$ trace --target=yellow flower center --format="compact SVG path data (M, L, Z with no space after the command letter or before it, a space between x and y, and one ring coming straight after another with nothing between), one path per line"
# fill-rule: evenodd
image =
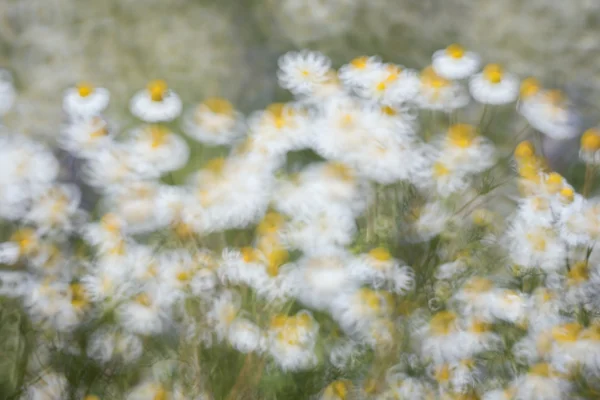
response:
M571 203L574 199L574 191L572 188L566 187L560 190L561 199L566 203Z
M284 216L276 212L268 212L259 224L257 228L257 233L260 235L272 235L277 233L281 228L285 222Z
M586 151L591 152L595 152L600 150L600 131L596 129L589 129L582 135L581 142L581 148Z
M600 341L600 326L597 325L587 328L580 333L580 339L583 340Z
M484 68L483 73L483 77L484 75L485 79L494 84L500 83L502 81L504 73L502 68L500 65L496 64L489 64Z
M363 288L365 289L361 289L360 294L361 302L367 306L370 309L374 311L379 311L381 308L381 300L377 292L367 288Z
M439 383L444 383L449 381L450 377L450 368L448 364L444 364L436 368L435 373L435 380Z
M175 234L181 239L185 239L190 238L193 234L193 230L191 226L181 221L180 221L175 224L174 229Z
M288 107L285 103L274 103L269 105L266 110L268 114L270 114L274 121L274 124L277 129L281 129L285 127L289 124L289 119L294 114L292 109Z
M356 69L357 69L361 70L366 68L368 63L369 57L365 56L364 56L353 59L350 63L350 65Z
M234 108L232 104L227 100L222 98L216 97L212 97L214 98L209 98L202 102L200 106L204 106L214 113L223 115L232 116L234 112Z
M156 392L153 398L153 400L167 400L169 399L169 395L167 391L163 388L161 386Z
M89 83L85 82L82 82L77 85L77 90L80 97L87 97L93 93L95 89L94 90L94 86Z
M455 146L462 148L468 148L473 142L473 141L477 135L475 129L472 125L464 124L455 124L449 128L448 133L448 137L451 143Z
M94 138L95 139L107 136L108 134L108 130L106 126L100 127L102 128L97 129L90 134L90 138Z
M549 364L547 363L539 363L534 365L529 369L529 373L535 375L545 377L549 377L551 374L551 369Z
M351 168L350 168L344 164L337 162L331 162L327 164L326 170L329 174L334 177L340 179L344 181L351 181L354 179L354 175Z
M533 96L539 93L541 89L539 82L534 77L530 77L523 80L520 87L520 96L525 99Z
M80 309L84 307L88 304L88 300L84 289L82 285L75 283L70 285L71 295L71 304L76 308Z
M368 254L373 258L378 261L388 261L392 259L390 252L386 249L382 247L378 247L371 250L370 250Z
M568 273L568 283L572 285L576 285L588 281L589 277L589 268L588 263L584 261L580 261L573 265Z
M435 314L432 318L430 322L430 328L433 333L437 335L445 335L449 333L453 329L456 318L456 314L449 311L442 311Z
M450 170L442 163L441 162L437 162L433 164L433 173L434 177L438 178L446 176L450 174Z
M325 398L330 399L338 399L343 400L347 399L350 383L347 381L340 380L332 382L326 389L325 392Z
M192 277L192 275L190 271L181 271L176 274L176 279L181 282L185 282L189 281Z
M480 334L481 333L489 332L491 328L491 325L483 322L484 321L474 321L471 325L470 330L471 332Z
M566 102L566 97L562 91L556 89L554 90L548 90L545 95L547 99L550 103L551 104L558 107L564 103Z
M104 215L101 219L100 223L102 227L102 228L111 233L115 234L120 233L121 227L120 223L118 219L114 214L109 213Z
M575 342L579 334L583 328L580 324L576 323L569 323L553 327L551 332L552 338L556 341L561 343L570 342Z
M383 106L381 109L381 111L385 114L389 116L395 116L397 115L397 111L393 108L389 106Z
M209 161L204 165L203 169L215 175L219 175L223 172L225 165L225 158L221 157L219 157Z
M153 125L148 128L150 134L151 144L151 148L155 149L160 147L167 143L167 140L169 136L169 132L167 128L159 125Z
M23 228L16 231L11 237L11 241L18 244L21 252L27 252L33 249L36 243L35 235L35 231L30 228Z
M451 57L455 59L459 59L463 57L465 53L465 51L463 47L457 44L450 44L446 49L446 54Z
M168 88L167 83L163 80L153 80L147 85L147 89L150 95L152 101L158 102L162 101L168 92Z
M465 284L464 289L465 291L475 293L482 293L490 291L493 287L493 282L489 279L478 277L473 277Z
M534 234L530 233L526 235L527 239L530 243L532 246L534 250L541 252L545 251L547 246L546 240L539 234Z
M535 154L535 149L533 145L530 141L523 141L519 143L515 149L514 154L517 159L523 159L531 157Z
M146 293L142 293L135 297L134 301L139 304L145 307L150 307L151 303L151 299L150 298Z
M450 81L439 76L435 72L431 66L427 66L421 73L421 79L422 83L426 85L435 89L440 89L446 87L450 85Z
M267 267L267 271L268 275L272 277L277 276L280 266L286 263L289 258L289 254L286 250L281 248L282 249L276 249L271 252L267 257L268 262Z

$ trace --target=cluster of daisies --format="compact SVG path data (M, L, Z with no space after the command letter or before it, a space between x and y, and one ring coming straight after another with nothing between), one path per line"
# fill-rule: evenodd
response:
M0 250L0 296L18 298L36 333L24 374L23 399L65 399L68 392L87 400L125 398L130 400L209 399L216 396L212 365L204 365L200 349L241 353L246 361L227 397L232 400L257 387L262 375L319 370L320 388L305 388L305 394L324 400L369 399L572 399L598 392L600 375L600 274L594 245L600 234L600 203L589 198L600 159L600 131L591 128L581 136L580 158L586 166L584 193L580 194L559 173L551 171L531 140L514 145L515 137L507 137L509 154L463 111L512 104L533 130L555 141L578 137L577 110L560 91L545 89L533 77L521 81L498 64L481 65L480 57L456 44L434 53L431 65L419 72L372 57L359 57L335 71L326 55L308 51L286 53L279 61L278 81L296 97L291 103L275 103L245 118L227 99L211 98L183 111L182 100L163 80L153 81L131 98L130 112L143 123L129 131L119 132L103 115L110 98L108 90L85 82L64 92L65 123L53 144L6 131L0 138L0 216L4 222ZM110 384L103 386L79 385L63 366L51 362L56 353L85 358L111 375L120 368L141 368L145 361L171 357L152 348L158 342L173 343L181 358L192 357L197 375L177 374L174 367L140 373L123 394ZM7 74L0 81L0 113L5 114L17 97ZM512 166L503 183L481 191L482 176L495 174L505 158ZM66 179L55 146L77 165L77 180ZM209 148L227 149L228 156L203 160L199 153ZM98 199L93 207L82 207L82 194L93 191ZM288 153L311 153L301 162L289 162ZM188 171L186 182L174 183L175 172ZM509 206L494 207L500 190ZM392 203L394 213L381 215L386 203ZM381 234L380 224L386 220L392 228ZM180 127L187 138L174 131Z

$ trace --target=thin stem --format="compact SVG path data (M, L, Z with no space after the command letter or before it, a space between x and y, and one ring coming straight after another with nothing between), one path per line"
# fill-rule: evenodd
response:
M589 196L593 186L593 182L595 177L595 170L594 166L588 163L586 166L585 176L584 183L583 192L583 196L587 198Z

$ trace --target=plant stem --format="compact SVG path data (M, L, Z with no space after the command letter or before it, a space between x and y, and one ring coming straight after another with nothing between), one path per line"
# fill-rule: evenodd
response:
M586 168L585 175L583 191L583 196L587 198L589 196L593 186L593 182L595 177L595 167L590 164L586 164Z

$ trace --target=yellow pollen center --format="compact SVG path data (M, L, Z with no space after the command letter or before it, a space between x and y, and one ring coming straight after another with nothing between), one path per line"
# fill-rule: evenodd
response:
M370 251L369 250L369 255L373 258L378 261L387 261L391 260L392 257L388 250L382 247L377 247L379 248L375 248Z
M491 328L491 325L483 322L481 321L476 321L474 322L473 322L470 328L470 331L474 333L482 333L489 332Z
M551 373L550 365L547 363L538 363L533 366L529 369L529 373L531 374L540 376L545 377L549 377Z
M288 125L289 117L293 115L293 111L283 103L274 103L269 105L266 110L268 114L270 114L274 121L274 124L277 129L281 129Z
M379 311L381 308L381 300L377 292L366 288L361 290L360 294L361 302L367 306L370 309L374 311Z
M546 183L550 185L559 185L563 183L563 177L559 174L555 172L553 172L549 174L546 179Z
M483 293L489 291L493 288L493 282L489 279L478 277L471 278L465 285L464 290L468 292Z
M450 171L443 163L439 162L435 162L433 166L433 175L438 178L446 176L450 174Z
M521 83L520 90L520 96L523 98L528 98L533 96L540 92L541 88L537 79L531 77L526 79Z
M449 333L453 329L454 323L456 319L456 315L449 311L442 311L435 314L430 321L430 328L433 333L437 335L445 335Z
M344 164L337 162L330 162L327 166L327 172L334 177L348 182L353 180L353 175L352 171L349 167Z
M153 400L168 400L168 397L169 399L168 393L165 389L161 387L156 392L153 398Z
M448 137L451 143L455 146L462 148L468 148L473 142L476 136L476 132L475 128L471 125L465 124L455 124L449 128L448 133Z
M362 56L354 59L350 62L350 65L356 69L357 69L361 70L366 68L367 67L368 59L370 59L366 56Z
M75 283L70 285L71 293L71 304L76 308L82 308L89 303L88 302L86 294L84 289L82 285Z
M589 280L589 268L588 263L584 261L580 261L573 265L568 273L568 278L569 284L574 285L580 284Z
M168 89L167 83L163 80L154 80L147 85L147 89L150 95L152 101L158 102L163 100L167 93Z
M16 243L20 246L20 251L25 252L29 251L34 247L36 242L35 237L35 230L28 228L24 228L15 232L11 237L11 241Z
M526 235L526 236L528 240L531 244L534 250L541 252L545 251L547 246L546 240L541 236L539 235L531 234L531 233Z
M439 76L435 72L431 66L427 66L421 73L421 79L422 83L432 88L436 89L440 89L446 87L450 85L450 81Z
M121 226L120 225L118 218L113 214L108 213L110 214L105 214L102 218L100 222L102 228L111 233L115 234L120 233Z
M574 193L573 189L569 188L570 187L566 187L562 189L561 188L560 193L561 197L564 202L569 203L573 201L574 199Z
M503 77L503 70L501 66L497 64L489 64L484 68L483 72L483 76L490 82L494 84L500 83L502 81Z
M267 258L268 261L267 270L268 275L272 277L277 276L279 271L280 266L284 264L288 261L289 257L289 253L284 249L276 249L269 254Z
M446 54L455 59L459 59L463 57L465 53L465 51L463 47L457 44L450 44L446 49Z
M151 304L151 300L149 296L145 293L142 293L135 297L134 301L139 304L145 307L149 307Z
M86 97L90 95L95 91L94 86L88 83L84 82L81 83L77 85L77 90L80 97Z
M206 107L212 112L216 114L231 116L234 112L234 108L232 104L227 100L222 98L215 97L209 98L200 104Z
M190 238L193 234L193 230L191 226L181 221L179 221L179 222L175 224L174 230L176 235L180 238L183 239Z
M440 383L445 383L446 381L447 383L450 378L450 369L448 364L444 364L441 366L436 368L435 373L435 380Z
M188 271L181 271L176 274L176 279L181 282L186 282L190 280L192 276L192 274Z
M588 129L583 135L581 139L581 148L586 151L590 152L594 152L600 150L600 131L596 129Z
M393 116L397 115L397 111L393 108L389 106L383 106L381 109L381 111L385 114L389 116Z
M555 341L563 343L568 342L575 342L579 334L583 328L580 324L576 323L569 323L554 327L551 332L552 337Z
M515 149L514 154L517 159L522 159L526 158L531 157L535 154L535 149L533 145L530 141L523 141L519 143Z

